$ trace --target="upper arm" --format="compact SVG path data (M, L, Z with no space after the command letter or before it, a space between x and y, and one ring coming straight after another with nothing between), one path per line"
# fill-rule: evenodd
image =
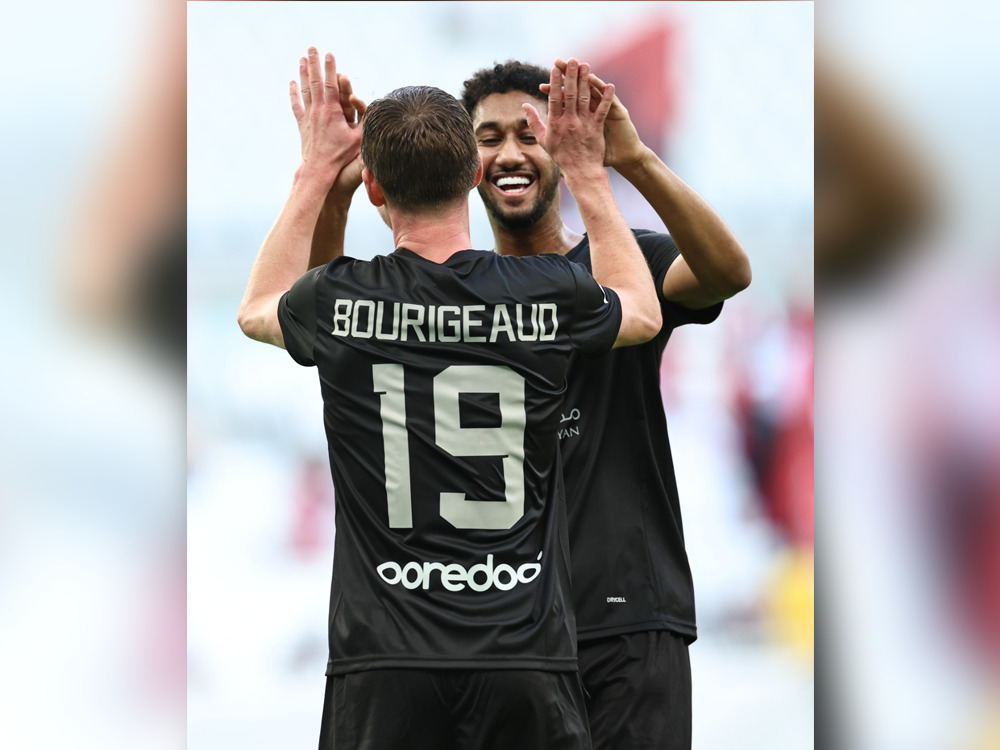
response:
M711 306L726 299L708 288L697 279L682 255L678 255L672 262L664 275L660 290L664 300L692 309L699 309Z
M585 267L559 256L546 256L550 262L564 264L571 273L572 281L568 288L573 293L571 328L571 337L574 347L582 351L591 353L607 351L615 345L616 338L620 333L622 321L622 306L618 295L614 289L600 285L589 273Z
M663 328L671 329L690 323L703 324L713 322L721 312L723 299L699 282L669 235L653 232L637 231L637 239L647 259L659 294Z

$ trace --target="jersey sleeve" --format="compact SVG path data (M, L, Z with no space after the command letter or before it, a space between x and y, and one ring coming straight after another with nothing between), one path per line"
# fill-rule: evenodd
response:
M622 316L621 302L616 292L612 289L601 285L593 278L585 267L577 263L566 261L574 276L576 291L575 313L571 335L574 347L588 353L598 353L611 350L620 330Z
M637 229L634 233L638 243L650 267L660 301L663 320L663 328L668 330L688 323L705 324L713 322L719 315L724 305L721 301L706 308L694 309L663 299L662 292L664 279L672 263L679 257L680 253L672 238L667 234Z
M315 366L314 348L317 332L317 316L316 312L317 286L327 266L321 266L306 273L280 298L278 308L278 318L287 351L296 362L304 366Z

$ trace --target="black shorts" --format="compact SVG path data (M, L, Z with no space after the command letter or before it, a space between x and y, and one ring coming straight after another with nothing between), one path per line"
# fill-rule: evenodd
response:
M461 670L381 669L327 677L319 750L591 750L581 684L577 672L549 672L530 670Z
M664 630L638 632L581 641L578 647L580 673L586 693L587 709L594 750L691 750L691 674L688 647L683 637Z

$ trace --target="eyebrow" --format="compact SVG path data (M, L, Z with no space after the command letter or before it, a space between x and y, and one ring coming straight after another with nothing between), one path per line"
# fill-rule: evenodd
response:
M482 130L490 129L494 129L498 130L502 129L501 124L497 121L482 122L473 132L478 133ZM528 120L525 118L517 122L517 125L521 127L528 127Z

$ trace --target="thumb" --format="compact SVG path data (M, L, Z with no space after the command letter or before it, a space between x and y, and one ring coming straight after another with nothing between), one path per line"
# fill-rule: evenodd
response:
M532 132L539 143L543 143L547 130L536 108L531 103L525 103L521 105L525 112L529 128Z

